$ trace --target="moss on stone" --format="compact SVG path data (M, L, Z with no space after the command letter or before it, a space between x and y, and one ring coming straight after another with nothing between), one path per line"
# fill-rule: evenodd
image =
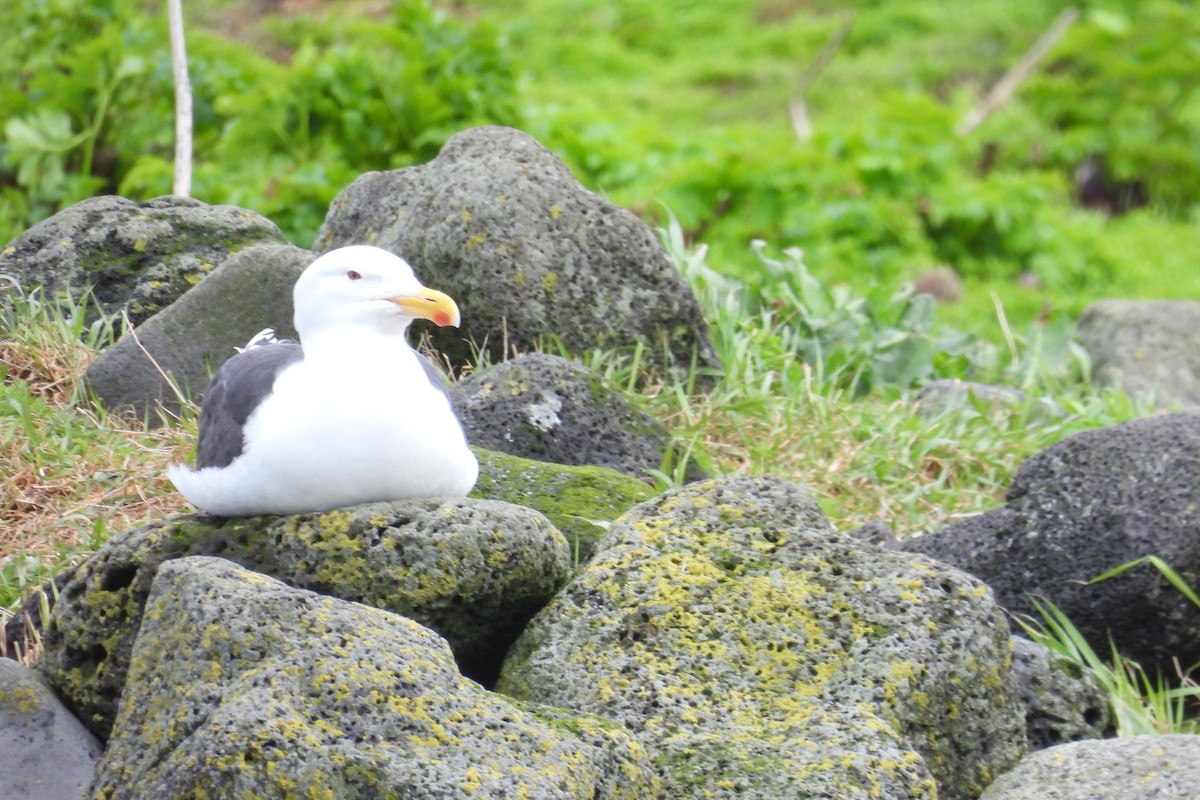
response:
M480 461L480 476L471 497L499 499L534 509L544 514L564 535L579 561L586 560L607 528L607 524L633 505L655 495L653 489L644 482L609 469L598 467L575 467L535 461L479 448L472 448Z
M992 769L1007 767L1020 752L1020 715L1003 690L1009 648L1002 617L978 582L932 562L872 549L832 531L814 501L801 491L748 480L690 485L637 506L616 523L593 559L524 634L511 652L498 688L518 697L611 716L639 732L654 754L673 797L774 797L811 792L823 797L969 797ZM985 740L976 753L962 745Z
M96 781L98 797L153 786L174 796L250 797L429 798L448 796L646 798L658 793L642 749L619 727L578 722L579 736L547 723L460 677L442 640L406 619L369 608L289 589L213 559L189 559L166 566L157 580L148 604L164 608L139 638L133 674L113 740ZM226 625L211 638L196 634L207 616L221 617ZM214 659L222 662L222 680L214 685L203 677ZM238 645L253 655L240 659L231 655Z
M403 613L433 627L453 642L464 671L480 680L491 680L511 639L567 578L571 564L566 541L542 516L530 510L487 501L426 502L378 504L311 515L230 519L185 515L116 536L69 577L45 635L41 671L99 737L107 737L151 582L161 563L189 554L216 555L298 585Z

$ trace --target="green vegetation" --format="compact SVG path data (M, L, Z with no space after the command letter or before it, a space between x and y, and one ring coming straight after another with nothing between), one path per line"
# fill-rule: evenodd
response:
M1090 387L1086 359L1073 342L1073 321L1087 304L1103 297L1200 297L1200 183L1199 15L1189 0L1105 0L1090 6L1017 93L978 129L960 137L954 127L1065 7L1066 2L745 0L635 2L631 0L465 0L438 11L422 3L305 3L302 15L243 0L193 0L186 4L196 123L194 195L207 202L239 204L273 218L296 245L309 246L333 196L361 172L424 162L457 130L486 122L521 126L559 154L584 184L664 227L666 244L702 299L725 370L709 392L647 373L637 353L577 354L624 387L640 387L644 402L713 473L779 474L809 486L840 529L882 518L907 535L995 506L1022 459L1074 432L1146 413L1123 395ZM144 199L170 191L173 97L164 11L145 0L7 0L0 12L10 43L0 58L0 244L68 204L104 191ZM34 295L0 319L0 551L0 606L6 606L116 531L165 514L180 506L161 469L188 455L195 415L157 432L92 407L79 386L83 368L112 329L85 330L79 305L42 302ZM1025 390L1029 401L998 409L977 401L930 418L913 412L913 391L939 376L996 382ZM1119 217L1080 207L1073 201L1072 174L1092 154L1103 154L1114 181L1142 182L1151 203ZM962 302L938 307L904 287L933 267L952 267L966 282ZM840 30L846 38L803 96L814 134L799 139L788 115L801 74ZM679 479L687 464L672 462L654 476L662 485Z
M1042 619L1017 619L1018 624L1034 639L1091 673L1109 698L1116 732L1120 736L1169 733L1200 734L1200 721L1195 714L1196 704L1200 696L1200 685L1191 676L1200 666L1180 667L1178 676L1151 675L1138 663L1122 656L1110 642L1110 659L1099 656L1065 614L1050 601L1034 599L1034 607ZM1148 556L1118 566L1088 582L1093 583L1113 577L1144 563L1153 565L1173 587L1200 609L1200 598L1170 566L1157 557Z
M507 30L526 61L526 128L561 153L583 178L622 204L656 215L660 201L673 211L691 236L709 246L710 261L719 271L755 281L765 277L746 247L756 237L779 247L802 246L810 269L827 282L894 289L934 265L949 264L968 279L965 301L941 312L946 321L996 334L990 293L998 293L1011 319L1022 327L1049 309L1074 315L1099 296L1194 297L1200 290L1200 277L1186 260L1200 240L1194 221L1200 204L1193 176L1200 159L1196 61L1200 21L1191 2L1103 3L1084 14L1013 99L970 136L956 137L953 127L1068 3L802 3L777 0L642 4L511 0L487 15ZM1073 169L1093 151L1106 154L1115 180L1145 179L1154 207L1112 220L1072 204L1070 182ZM800 143L789 125L788 105L800 75L828 39L852 17L852 27L839 51L805 96L815 135ZM1023 289L1014 280L1025 271L1037 276L1043 288Z
M403 3L382 22L364 18L344 18L334 27L298 19L274 27L270 46L288 58L286 65L243 44L195 25L187 34L194 97L196 163L192 194L206 202L239 204L272 218L297 244L309 245L334 195L365 170L401 167L433 158L443 141L456 130L487 122L519 124L511 57L488 26L467 24L435 13L422 3ZM85 197L106 192L142 199L171 192L174 98L165 15L158 3L149 14L137 0L11 0L0 14L17 45L0 54L0 119L6 120L1 140L0 239L5 241L36 220Z

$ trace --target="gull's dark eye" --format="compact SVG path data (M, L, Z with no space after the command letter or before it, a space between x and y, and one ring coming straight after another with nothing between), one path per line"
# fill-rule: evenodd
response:
M353 281L360 280L362 277L360 273L354 270L349 270L346 274L347 278Z

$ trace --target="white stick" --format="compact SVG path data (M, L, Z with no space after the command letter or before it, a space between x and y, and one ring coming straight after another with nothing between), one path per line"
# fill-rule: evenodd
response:
M789 107L793 130L798 140L805 142L811 140L813 133L811 121L808 112L805 96L810 86L830 62L846 39L856 19L854 12L850 12L836 32L826 41L818 55L802 74L797 82Z
M192 91L189 79L181 0L167 0L176 102L175 129L176 138L173 195L190 196L192 171Z
M1077 8L1069 7L1062 11L1049 28L991 90L986 97L969 112L957 125L955 131L960 136L965 136L974 130L986 120L988 116L1010 100L1019 84L1031 74L1038 63L1063 35L1080 14Z

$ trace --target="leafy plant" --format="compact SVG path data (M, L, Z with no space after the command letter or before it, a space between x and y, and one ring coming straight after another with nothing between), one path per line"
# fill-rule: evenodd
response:
M1091 282L1109 280L1113 267L1100 256L1094 244L1096 222L1083 214L1046 210L1068 194L1061 178L1044 173L1012 174L1001 173L971 182L946 182L934 188L923 205L922 220L938 260L952 264L965 276L1016 278L1023 270L1033 273L1057 289L1074 290Z
M858 397L883 384L906 388L923 383L936 376L935 352L946 352L945 343L937 343L929 336L934 322L934 299L907 289L885 299L861 294L846 285L827 286L810 274L799 248L788 248L781 259L768 256L763 242L757 240L752 248L768 274L758 301L778 315L780 324L794 331L794 341L805 361Z

